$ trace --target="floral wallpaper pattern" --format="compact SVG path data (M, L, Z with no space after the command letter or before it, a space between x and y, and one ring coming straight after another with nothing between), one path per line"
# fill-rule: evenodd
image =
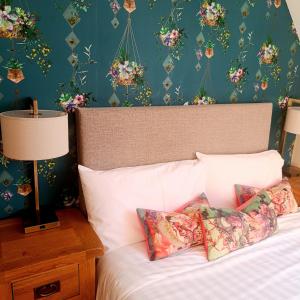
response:
M52 202L59 207L72 205L76 202L77 188L76 147L73 111L80 106L187 105L203 105L219 103L274 102L274 109L270 148L278 147L282 114L285 108L287 96L300 97L300 80L298 76L298 67L300 63L299 44L285 1L273 0L215 0L126 0L125 11L124 0L68 0L58 1L44 0L20 1L16 5L38 16L38 26L47 45L47 61L52 61L46 76L40 70L40 65L32 63L16 42L16 53L25 78L17 84L8 80L6 67L11 57L11 42L7 39L0 38L0 111L29 108L29 97L37 97L41 109L60 109L69 112L71 149L68 156L40 163L39 167L42 203ZM0 218L16 214L32 200L32 166L30 162L10 161L1 155L0 164ZM43 56L43 44L34 46ZM135 80L128 80L133 73ZM126 41L132 44L126 47ZM291 140L289 152L293 144Z

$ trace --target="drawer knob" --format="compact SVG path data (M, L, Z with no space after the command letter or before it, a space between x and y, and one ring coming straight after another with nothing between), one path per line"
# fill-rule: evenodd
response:
M34 291L35 299L39 299L43 298L48 297L60 291L60 281L56 281L36 288L34 288Z

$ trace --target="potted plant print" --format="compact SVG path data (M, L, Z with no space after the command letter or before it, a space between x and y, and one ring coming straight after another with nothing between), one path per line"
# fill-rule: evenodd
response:
M166 26L162 26L160 30L159 35L161 41L164 46L172 48L177 46L183 36L183 34L184 30L182 29L177 28L173 28Z
M262 90L266 90L268 88L268 84L269 78L267 76L263 76L263 78L261 80L261 88Z
M257 55L259 59L259 63L262 64L270 65L274 65L277 63L279 54L279 48L275 45L273 44L271 39L269 39L265 42L264 42L260 49L260 50Z
M17 84L23 80L25 79L22 69L23 69L23 64L18 61L20 60L13 58L11 58L8 62L5 67L8 71L7 75L7 79L8 79L16 84Z
M11 1L5 0L0 0L0 38L15 39L22 40L18 44L23 46L26 57L31 60L36 62L39 66L44 74L48 72L52 64L48 57L51 51L50 47L41 39L41 34L37 26L37 17L33 14L19 7L12 7L10 4Z
M70 113L75 111L76 109L80 107L84 107L87 103L89 99L89 95L87 94L81 93L74 95L72 95L68 93L62 93L59 98L57 102L62 107L65 112Z
M281 2L283 1L279 0L274 0L274 5L277 9L278 8L281 6Z
M241 83L245 81L245 76L246 76L248 72L247 73L247 68L243 67L240 65L236 66L231 66L227 74L228 78L230 82L236 85L240 85Z
M163 25L161 28L159 33L157 34L163 46L169 48L169 51L171 55L174 59L179 60L181 56L181 52L183 48L184 44L184 39L186 36L183 29L178 28L175 23L172 23L171 20L169 25Z
M201 89L197 96L196 95L192 101L192 104L195 105L202 105L215 104L216 102L216 100L212 97L208 96L204 88L201 88Z
M32 192L31 179L23 176L17 181L17 193L22 196L26 197L27 196Z
M22 8L18 7L13 8L9 5L2 5L0 8L0 38L17 39L32 38L32 36L36 35L36 27L35 16L29 12L25 12Z
M119 56L116 58L114 60L109 71L108 75L111 79L112 85L115 89L118 86L133 86L142 85L144 82L144 67L133 60L131 60L124 49L122 49Z
M208 59L212 58L214 55L214 47L215 45L211 42L213 41L208 41L206 45L205 54Z
M95 98L93 97L91 92L83 92L84 88L87 83L88 71L87 66L89 66L98 63L92 57L92 44L88 47L84 47L83 53L85 56L86 60L82 60L77 56L73 58L77 60L76 61L72 78L69 82L59 84L58 93L58 97L55 102L57 103L59 107L63 109L65 112L69 113L70 119L74 118L72 113L78 108L86 106L90 101L95 101Z
M212 27L220 26L224 26L225 20L225 11L224 7L220 4L214 1L210 0L205 0L202 4L200 8L200 10L198 14L200 15L200 22L202 26L206 25Z
M280 96L278 99L278 104L280 109L284 110L286 109L288 104L289 98L288 96Z

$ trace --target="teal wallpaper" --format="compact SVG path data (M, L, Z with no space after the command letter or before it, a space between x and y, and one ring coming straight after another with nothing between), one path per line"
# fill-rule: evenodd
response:
M123 7L123 0L58 0L41 0L19 1L11 3L39 16L38 27L42 35L41 42L33 45L30 51L34 49L42 55L46 52L44 66L50 68L45 76L40 65L27 58L28 54L19 40L0 39L0 111L29 107L29 97L38 97L40 109L66 109L69 113L71 150L69 155L52 161L40 162L41 203L51 202L59 206L67 206L75 204L77 192L76 150L74 135L74 117L72 113L78 106L86 105L93 106L170 105L227 103L234 102L274 102L274 112L270 148L277 148L280 134L280 124L286 96L300 97L300 80L297 73L300 62L299 45L285 1L225 0L214 1L186 0L136 0L136 10L131 13L131 22L128 23L128 14ZM31 186L32 166L30 162L10 161L1 156L0 164L0 218L16 214L32 200ZM24 80L17 84L7 79L7 64L11 57L17 58L23 65ZM124 82L137 84L134 89L131 85L123 87ZM128 0L127 7L135 2Z

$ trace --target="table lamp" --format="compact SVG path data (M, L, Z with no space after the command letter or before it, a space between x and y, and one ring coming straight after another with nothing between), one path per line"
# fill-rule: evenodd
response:
M39 196L38 169L38 161L56 158L64 155L69 152L68 130L68 117L66 113L58 111L46 110L42 110L38 111L38 107L37 100L33 100L33 110L17 110L4 112L0 114L3 149L3 153L7 158L17 160L33 161L34 171L34 183L35 211L27 215L24 219L24 226L25 234L57 227L60 225L54 211L40 207Z
M285 145L286 141L287 133L291 133L296 135L300 135L300 107L295 106L292 106L288 107L284 126L283 133L283 142L281 151L281 155L284 156ZM292 166L290 166L284 170L285 175L290 176L300 176L300 169L296 167Z

